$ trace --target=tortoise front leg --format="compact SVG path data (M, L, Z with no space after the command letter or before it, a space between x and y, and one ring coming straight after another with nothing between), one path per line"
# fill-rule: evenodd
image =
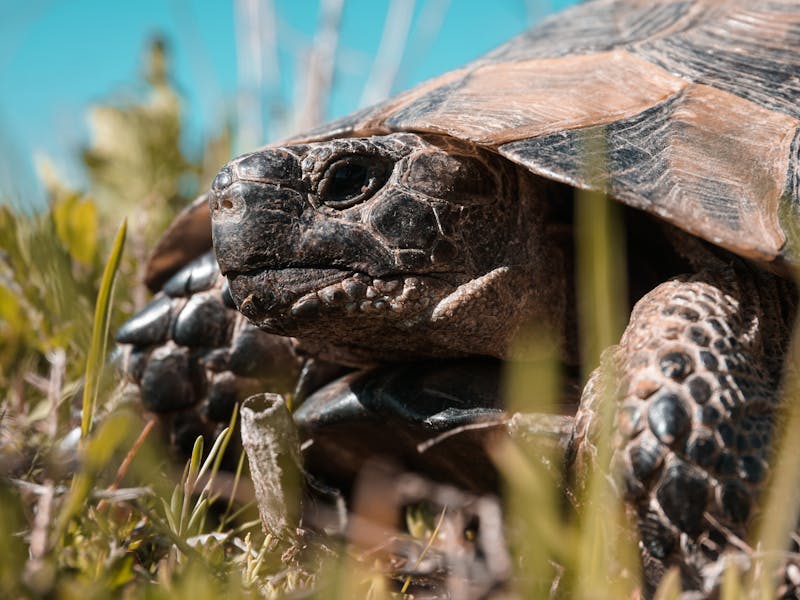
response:
M293 341L261 331L251 324L236 310L213 254L209 252L175 272L151 302L124 324L117 333L119 363L127 381L136 388L143 408L157 416L171 443L181 455L190 455L198 435L213 439L230 420L235 404L253 394L266 391L289 392L296 382L304 361Z
M782 370L794 313L795 292L787 282L742 266L677 278L655 288L636 304L620 344L603 357L612 362L618 378L614 387L618 401L611 467L627 505L637 520L646 581L652 585L672 564L680 566L685 586L701 585L700 567L716 559L735 537L743 538L756 510L756 500L766 478L776 412L779 405ZM580 464L587 465L592 451L591 436L599 395L600 369L585 388L572 445Z

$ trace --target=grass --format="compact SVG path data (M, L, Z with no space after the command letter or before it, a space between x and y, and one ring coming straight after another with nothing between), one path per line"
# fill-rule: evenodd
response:
M125 242L127 230L127 221L123 221L113 241L110 257L104 269L100 284L95 308L91 341L86 362L86 369L84 377L84 389L82 407L81 434L82 438L86 438L91 430L97 399L98 388L105 362L109 332L111 301L116 277Z

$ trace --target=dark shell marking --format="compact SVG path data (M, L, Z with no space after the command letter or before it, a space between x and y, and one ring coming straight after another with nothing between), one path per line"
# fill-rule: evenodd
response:
M678 0L642 3L619 0L598 0L568 10L468 66L425 83L378 106L362 111L300 138L305 141L403 131L443 133L495 148L504 156L538 174L579 187L605 187L617 200L646 210L698 236L742 255L767 262L780 258L795 263L796 257L785 254L781 209L796 218L800 208L797 142L800 137L800 82L800 12L794 2L718 2ZM592 181L587 177L599 167L606 171Z

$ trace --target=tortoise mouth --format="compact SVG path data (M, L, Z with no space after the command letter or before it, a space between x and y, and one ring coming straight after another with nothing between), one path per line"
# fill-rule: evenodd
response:
M436 289L436 296L445 295L455 287L444 283L441 279L411 274L390 274L379 277L358 271L331 267L299 267L277 268L265 267L244 272L231 272L227 274L232 295L239 309L245 317L263 330L282 335L296 335L322 316L338 313L344 316L361 317L365 315L406 317L417 314L431 304L430 292Z
M279 325L299 316L292 314L294 305L306 296L313 295L323 287L345 279L351 275L350 271L334 268L304 267L295 267L279 268L264 267L242 272L229 272L227 276L233 298L239 310L252 322L262 327L278 333Z

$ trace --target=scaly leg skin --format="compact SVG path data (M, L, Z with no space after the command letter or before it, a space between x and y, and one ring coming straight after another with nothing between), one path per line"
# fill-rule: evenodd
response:
M612 471L628 507L638 525L646 586L651 590L668 568L678 565L685 589L702 589L710 584L702 580L701 568L717 559L723 550L744 539L757 510L756 501L766 479L775 418L779 403L783 366L797 299L792 285L776 277L739 265L677 278L655 288L636 304L620 344L604 355L604 362L611 361L618 379L612 388L618 401L613 447ZM572 447L578 473L592 464L594 453L592 441L601 377L599 369L587 384L578 413Z

